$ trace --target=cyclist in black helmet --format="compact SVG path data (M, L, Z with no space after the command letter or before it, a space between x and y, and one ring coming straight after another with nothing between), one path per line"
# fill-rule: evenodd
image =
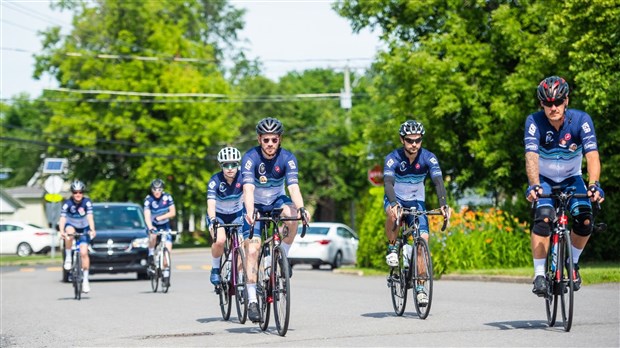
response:
M162 179L157 178L152 181L150 187L150 193L145 197L144 204L144 212L145 218L150 234L148 254L149 264L153 264L153 258L154 250L157 244L157 234L151 233L160 230L171 231L170 219L174 218L176 214L176 210L172 195L164 191L165 185ZM170 251L172 250L173 236L168 234L165 241L161 241L166 243L166 248ZM163 281L169 284L168 272L167 268L163 271ZM164 267L169 266L164 264Z
M400 141L403 146L395 150L386 156L384 164L384 209L387 215L385 227L385 232L388 242L386 261L389 266L394 267L399 265L397 240L398 230L394 228L401 207L414 208L425 211L425 180L429 176L435 185L440 207L445 217L449 217L449 208L447 204L446 190L443 181L441 168L435 155L422 147L422 142L425 131L423 124L413 120L409 120L401 124L399 131ZM420 231L423 237L428 241L428 220L426 216L420 216ZM428 298L423 287L419 287L416 291L419 303L428 303ZM411 225L413 217L407 216L407 222Z
M283 207L282 216L306 216L306 223L311 219L304 207L304 203L298 181L298 166L296 157L290 152L280 147L284 129L282 124L278 119L269 117L261 120L256 127L259 145L248 151L242 158L242 173L245 215L244 230L244 239L249 239L250 227L253 223L253 213L256 208L260 213L269 212L276 208ZM261 241L260 237L259 224L256 224L253 239L246 242L247 256L248 282L247 286L249 302L248 311L248 316L251 321L255 322L260 320L256 296L257 260ZM289 235L282 240L281 245L287 255L297 232L297 221L287 221ZM285 194L285 184L289 192L290 198Z
M91 201L88 197L84 197L84 192L86 188L83 182L79 180L74 180L70 187L72 194L70 198L64 201L61 210L61 216L59 222L59 229L61 236L65 241L65 260L63 266L65 270L70 270L72 265L71 249L74 242L74 237L72 234L76 232L88 232L88 234L80 237L76 242L80 252L84 275L82 291L86 293L90 292L89 279L88 280L90 260L88 253L88 244L96 235L93 213L93 206Z
M570 204L573 223L571 236L573 260L575 265L574 280L574 291L579 290L581 283L578 260L593 230L593 219L591 201L604 202L604 193L599 183L601 171L597 140L592 118L583 111L567 108L569 101L569 86L565 79L557 76L551 76L542 80L537 87L537 95L542 110L529 115L526 120L524 137L526 170L529 186L526 192L526 198L531 202L536 201L536 209L532 227L531 242L535 275L533 293L543 296L546 288L545 271L545 262L548 248L552 222L555 212L552 200L548 198L539 199L538 194L550 194L552 186L575 187L575 193L587 193L591 198L573 198ZM587 186L582 177L582 158L586 157L589 182Z

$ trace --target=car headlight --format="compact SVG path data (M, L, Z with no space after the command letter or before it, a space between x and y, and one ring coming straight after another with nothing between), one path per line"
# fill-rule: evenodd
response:
M135 248L148 248L149 242L149 238L147 237L143 238L138 238L133 240L132 243L132 247Z

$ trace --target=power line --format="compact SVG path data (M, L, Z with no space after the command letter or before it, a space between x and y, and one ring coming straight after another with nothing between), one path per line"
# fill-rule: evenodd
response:
M9 9L22 13L30 17L34 18L52 25L58 26L62 26L67 24L57 21L50 21L50 18L31 9L27 9L15 3L3 1L2 4Z

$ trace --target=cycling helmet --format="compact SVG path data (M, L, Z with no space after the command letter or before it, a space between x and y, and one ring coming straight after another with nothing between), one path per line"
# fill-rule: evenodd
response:
M163 190L165 187L163 180L157 178L152 181L150 186L151 190L155 189L159 189Z
M256 129L258 135L269 134L275 134L280 135L283 133L284 129L282 124L279 120L275 118L267 117L258 122Z
M72 192L77 191L85 191L85 185L82 181L75 179L71 184L70 188Z
M540 101L547 101L551 102L560 99L564 99L568 96L569 92L569 86L567 82L562 78L557 76L552 76L546 78L539 83L537 90L537 96Z
M412 120L408 120L402 124L401 125L399 131L400 136L403 137L414 134L424 135L425 131L424 126L420 123L416 121Z
M220 164L233 162L237 163L241 161L241 154L239 150L233 147L225 147L219 151L217 158Z

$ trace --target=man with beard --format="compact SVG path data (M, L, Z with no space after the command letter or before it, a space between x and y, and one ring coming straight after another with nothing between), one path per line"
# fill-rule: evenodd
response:
M448 218L449 210L446 200L446 190L443 182L442 173L437 159L435 155L422 147L422 140L425 130L422 124L413 120L408 120L401 125L399 130L400 140L404 147L395 150L386 156L384 167L384 207L387 217L385 227L385 233L388 240L388 247L386 261L391 268L399 265L397 240L398 234L398 229L395 223L399 216L401 207L412 208L419 210L425 210L425 180L429 175L435 186L440 206L444 217ZM423 214L419 219L420 224L419 228L422 237L428 241L428 218ZM429 300L422 287L416 290L419 303L423 304ZM413 221L413 216L406 216L406 223L411 225ZM404 251L409 252L410 248Z

